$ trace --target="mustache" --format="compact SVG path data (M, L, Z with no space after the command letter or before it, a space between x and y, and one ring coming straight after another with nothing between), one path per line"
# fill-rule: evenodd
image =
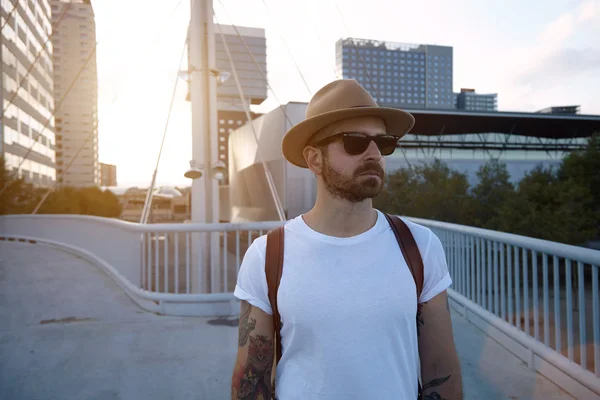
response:
M355 175L360 175L369 173L370 174L375 174L382 178L384 177L384 171L380 164L376 163L369 163L371 164L366 164L360 167L355 171Z

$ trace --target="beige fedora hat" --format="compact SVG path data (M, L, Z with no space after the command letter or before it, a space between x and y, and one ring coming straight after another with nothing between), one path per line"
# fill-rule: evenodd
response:
M306 113L306 119L293 127L285 134L282 144L282 151L285 158L291 163L299 167L307 168L303 153L305 147L312 136L321 129L332 123L345 119L366 116L374 116L381 117L385 122L387 133L402 137L414 126L415 120L413 116L407 112L398 109L379 107L373 98L355 79L342 79L331 82L319 90L312 98L308 105Z

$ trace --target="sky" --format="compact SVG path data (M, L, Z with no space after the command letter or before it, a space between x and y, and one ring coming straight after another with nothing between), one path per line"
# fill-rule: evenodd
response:
M600 114L600 0L505 0L501 2L478 0L371 0L367 2L359 0L213 0L217 23L264 28L266 32L268 78L273 91L257 111L268 112L279 105L275 97L284 104L290 101L309 101L312 94L334 79L335 42L343 36L398 42L453 46L453 89L475 88L478 93L497 93L499 111L535 111L551 105L581 105L582 114ZM147 186L151 180L166 124L172 94L177 81L175 97L157 175L158 185L189 185L190 181L183 176L191 158L191 106L185 101L186 83L176 76L178 71L187 67L187 55L179 67L190 16L190 0L102 0L93 2L96 18L98 80L99 86L99 133L100 161L117 165L118 186Z

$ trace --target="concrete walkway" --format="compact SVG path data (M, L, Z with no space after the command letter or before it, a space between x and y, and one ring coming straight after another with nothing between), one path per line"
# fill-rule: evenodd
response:
M90 263L61 250L38 244L0 242L0 387L0 399L100 399L228 399L230 379L237 343L236 321L224 319L158 316L141 310L123 294L116 284ZM458 315L453 314L454 334L462 364L465 399L571 399L555 385L529 369L520 361Z

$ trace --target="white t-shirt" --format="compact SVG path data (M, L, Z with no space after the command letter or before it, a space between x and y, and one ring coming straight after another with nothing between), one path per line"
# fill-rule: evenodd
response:
M278 292L278 305L282 323L282 357L277 367L276 386L277 398L281 400L310 399L334 400L347 399L417 399L419 363L416 324L416 285L389 224L383 214L379 210L376 224L366 232L349 238L332 237L313 231L299 215L285 224L284 261L283 272ZM429 228L404 220L412 232L424 261L424 286L419 302L426 302L449 287L452 282L449 275L443 248L438 238ZM247 250L240 269L234 295L272 315L265 272L266 234L255 240Z

